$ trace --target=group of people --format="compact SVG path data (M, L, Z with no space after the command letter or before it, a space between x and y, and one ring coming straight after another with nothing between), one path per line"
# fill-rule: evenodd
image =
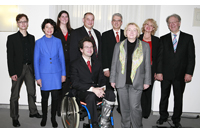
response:
M53 127L57 127L56 114L60 117L60 107L62 99L68 91L72 88L76 90L76 97L85 103L91 115L92 126L97 128L100 127L106 128L111 127L109 117L114 107L116 97L113 90L117 90L117 94L118 106L117 110L121 115L121 127L125 128L136 127L142 128L142 118L148 118L151 112L152 92L153 84L155 80L161 81L160 118L156 123L160 125L167 121L169 116L167 109L171 85L173 85L174 99L174 112L172 118L175 127L182 127L180 123L182 111L183 97L184 88L186 83L191 82L195 64L195 48L192 35L180 31L181 19L179 15L175 14L168 16L166 20L170 33L159 38L154 35L158 27L154 19L146 19L140 31L139 26L135 23L128 23L123 31L121 27L124 19L120 13L113 14L111 22L113 29L101 33L93 28L95 17L93 13L89 12L85 13L83 19L83 26L76 29L71 29L69 13L63 9L58 15L56 24L52 19L45 19L42 24L41 28L45 35L35 42L35 37L27 32L28 24L28 17L24 14L17 15L16 20L19 30L17 33L8 36L7 43L7 54L9 74L12 80L11 96L10 101L10 115L13 121L13 126L20 127L18 109L18 103L20 88L24 80L26 85L28 94L28 101L30 113L30 117L42 118L40 125L45 127L47 119L49 93L51 93L52 100L51 105L51 121ZM41 90L42 116L38 112L35 103L35 79ZM101 119L98 122L98 114L96 104L98 101L102 101Z

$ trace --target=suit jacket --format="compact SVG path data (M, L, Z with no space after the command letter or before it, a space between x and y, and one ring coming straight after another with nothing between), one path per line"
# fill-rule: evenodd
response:
M155 36L151 35L152 47L152 74L155 74L156 72L157 67L156 69L157 66L157 57L159 46L159 38ZM144 40L143 39L144 34L141 34L139 38L140 40Z
M142 42L143 54L143 61L137 69L136 72L135 77L133 81L133 88L134 88L138 90L143 90L143 85L146 84L151 85L151 72L150 55L150 51L149 44L145 42L141 41ZM124 48L126 52L125 71L123 75L121 72L121 67L122 67L121 63L119 59L120 47L121 42L120 42L115 45L112 62L111 68L110 81L112 83L116 83L116 88L121 88L125 86L126 82L126 77L127 59L127 39L126 39L124 44ZM134 52L136 48L139 47L139 39L137 39L136 45L134 50Z
M106 80L103 74L102 65L101 67L101 62L98 60L91 59L92 66L91 64L92 69L92 73L90 73L90 71L85 61L82 56L78 59L77 59L70 64L71 65L70 69L70 73L71 77L72 87L78 90L79 91L86 91L91 87L101 87L105 85L106 84Z
M186 73L187 74L193 75L193 73L195 65L195 48L193 38L193 36L186 33L180 31L180 34L177 46L176 53L174 53L173 45L171 35L171 33L169 33L165 35L160 38L160 46L158 56L158 60L157 73L161 73L163 74L163 78L166 79L171 80L176 78L178 80L183 80Z
M80 51L78 47L79 43L80 40L85 37L89 37L89 36L85 28L84 27L83 25L82 27L78 28L73 31L71 35L70 48L70 62L79 58L83 55L82 54ZM95 29L93 29L95 33L98 40L98 59L101 60L101 36L100 32ZM92 56L93 59L96 59L96 57L94 53Z
M62 74L62 76L66 76L65 63L65 61L63 49L62 45L61 40L53 36L52 35L53 40L53 44L51 50L52 51L49 51L46 43L45 42L45 34L44 36L36 41L36 43L34 53L34 62L35 76L36 80L41 79L40 74L41 73L54 73L61 72Z
M60 29L56 31L53 35L61 40L64 52L65 58L66 72L67 76L69 72L70 55L69 53L70 47L71 33L74 31L72 30L68 30L68 35L67 42L65 39L63 34L61 30Z
M116 42L117 44L116 40L115 35L113 31L113 29L110 30L103 33L102 34L102 65L103 69L108 68L109 68L110 71L111 69L111 65L113 53ZM120 32L120 41L124 40L126 37L124 35L124 30L121 29Z
M20 34L21 34L19 30L17 33L13 34L8 36L7 41L7 61L9 74L10 76L17 75L19 78L22 72L23 66L23 46L20 38ZM31 51L31 55L32 61L33 61L33 56L35 44L35 37L32 35L27 33L29 41L29 44L31 49L30 53ZM33 62L31 64L31 65L33 69ZM33 73L34 75L34 70Z

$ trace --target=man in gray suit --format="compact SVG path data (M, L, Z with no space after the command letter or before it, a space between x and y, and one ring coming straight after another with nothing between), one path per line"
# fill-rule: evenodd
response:
M150 53L150 49L148 44L138 39L140 31L140 28L134 23L129 23L126 27L124 31L124 35L128 38L127 39L123 41L116 44L114 50L112 61L110 78L111 86L118 89L120 105L121 115L122 115L121 124L122 127L128 127L126 128L135 127L142 127L142 116L141 101L141 97L143 89L147 89L151 83L151 74Z

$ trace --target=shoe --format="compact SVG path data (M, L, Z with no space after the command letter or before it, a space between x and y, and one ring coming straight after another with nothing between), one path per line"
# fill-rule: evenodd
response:
M180 122L176 122L178 123L173 123L175 128L182 128L182 124L181 126Z
M161 125L168 120L158 119L156 123L156 124Z
M13 120L13 126L15 127L19 127L20 125L19 121L17 120Z
M47 118L45 117L46 118L42 118L42 120L40 124L42 127L46 126L46 124Z
M92 123L92 128L100 128L98 123L97 122L93 122L95 123Z
M56 122L55 118L51 118L52 126L52 127L57 128L58 126L57 122Z
M43 118L41 117L43 116L38 113L37 113L33 115L30 114L29 117L32 118L36 117L37 118Z

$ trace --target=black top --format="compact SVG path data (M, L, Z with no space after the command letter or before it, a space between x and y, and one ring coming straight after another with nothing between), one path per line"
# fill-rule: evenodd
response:
M23 64L27 64L25 63L31 64L32 60L31 55L31 49L29 40L29 36L28 32L26 36L23 36L21 32L19 30L18 32L20 33L20 37L23 47Z
M130 77L131 73L132 63L132 56L136 43L137 39L136 38L135 42L132 43L128 41L128 38L127 40L127 62L126 77L126 84L131 84L132 86L132 82Z

